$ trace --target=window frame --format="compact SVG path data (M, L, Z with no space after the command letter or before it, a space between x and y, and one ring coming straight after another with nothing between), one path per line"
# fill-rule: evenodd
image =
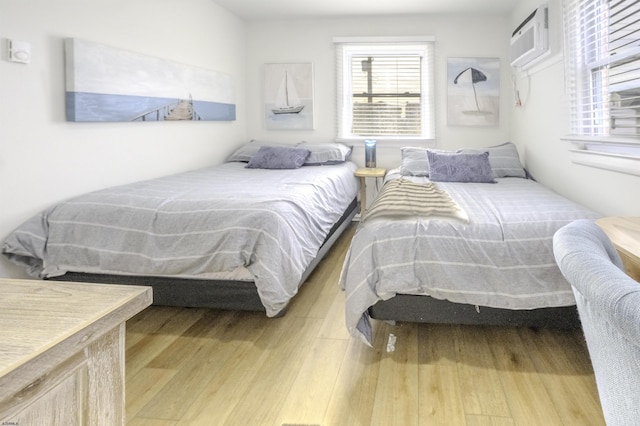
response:
M570 124L571 134L561 139L571 142L570 154L571 160L576 163L640 176L640 133L633 135L624 135L612 134L613 129L609 91L612 84L609 79L608 69L617 66L616 56L610 53L616 49L608 47L610 24L607 13L612 0L564 0L563 5L565 28L565 65L568 91L570 96ZM640 54L637 46L631 53L633 56Z
M336 140L343 142L361 141L367 139L375 139L379 142L390 141L399 141L427 145L435 145L435 116L434 112L435 104L434 64L435 60L434 47L435 38L431 36L421 36L417 37L337 37L333 40L336 47L337 96L336 119ZM419 55L423 58L421 68L421 124L422 132L420 136L397 135L357 135L352 133L353 113L352 105L353 95L351 88L351 60L353 56L369 55L373 56L392 55Z

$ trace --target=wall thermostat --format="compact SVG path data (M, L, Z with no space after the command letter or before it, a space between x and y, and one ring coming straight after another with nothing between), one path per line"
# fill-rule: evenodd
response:
M8 57L9 61L27 64L30 62L30 43L23 41L8 40Z

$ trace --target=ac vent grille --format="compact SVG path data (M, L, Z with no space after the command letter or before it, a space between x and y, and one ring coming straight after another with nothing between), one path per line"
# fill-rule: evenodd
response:
M511 46L510 50L511 56L511 65L517 68L524 69L528 66L532 65L536 60L549 51L548 34L548 7L544 5L538 8L523 21L516 29L513 33L511 40Z

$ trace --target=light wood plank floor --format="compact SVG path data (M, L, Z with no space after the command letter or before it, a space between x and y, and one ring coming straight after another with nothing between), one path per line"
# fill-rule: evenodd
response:
M375 321L375 347L371 349L348 335L344 325L344 296L337 284L342 262L354 230L353 226L325 258L293 301L284 318L268 319L261 313L223 311L152 306L127 322L126 375L126 411L129 425L325 425L604 425L591 366L581 331L536 330L527 328L410 324L391 325ZM390 332L397 336L394 352L387 352L387 340Z

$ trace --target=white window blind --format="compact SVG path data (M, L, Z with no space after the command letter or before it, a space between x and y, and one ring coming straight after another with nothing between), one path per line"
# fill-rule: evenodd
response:
M336 41L337 88L337 140L346 140L370 138L387 139L434 139L433 41L418 41L373 39L369 40L340 39Z
M569 88L571 92L571 121L572 135L599 137L605 142L607 137L622 138L622 142L640 143L640 0L565 0L564 6L566 37L566 64Z
M609 57L614 59L609 61L610 65L609 72L609 86L611 117L611 132L615 134L640 136L640 1L626 1L610 2L609 21Z
M567 86L571 96L571 135L565 138L571 142L573 147L570 151L571 160L576 163L640 176L640 0L564 0L563 7L565 23L565 63Z

